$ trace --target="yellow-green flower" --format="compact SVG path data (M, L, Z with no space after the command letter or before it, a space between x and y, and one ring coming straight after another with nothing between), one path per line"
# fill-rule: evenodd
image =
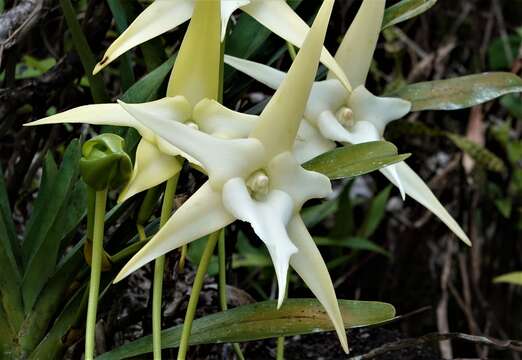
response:
M364 0L353 22L347 32L334 58L343 70L354 91L347 90L331 71L326 80L314 83L295 145L294 150L297 158L303 162L334 148L337 142L355 144L382 139L385 127L390 122L406 115L411 110L411 103L399 98L376 97L367 90L365 84L380 31L385 7L385 0ZM463 241L469 245L469 239L459 225L441 204L421 178L403 161L380 170L391 182L399 188L403 197L407 194L431 211L440 219ZM229 56L225 56L226 63L275 89L281 84L285 76L283 72L265 65Z
M344 349L348 350L345 331L333 285L326 266L299 213L303 204L309 199L325 197L331 192L331 183L324 175L303 169L292 153L293 144L302 118L318 65L323 42L334 0L325 0L307 37L295 61L278 90L255 123L249 137L245 139L233 139L213 136L178 121L172 121L139 105L121 104L124 108L146 127L180 150L199 161L208 174L209 180L178 209L161 229L124 267L116 278L118 281L152 260L170 251L224 227L237 219L248 222L267 247L273 262L278 280L279 293L278 305L284 301L287 272L290 265L300 275L325 308L334 325Z

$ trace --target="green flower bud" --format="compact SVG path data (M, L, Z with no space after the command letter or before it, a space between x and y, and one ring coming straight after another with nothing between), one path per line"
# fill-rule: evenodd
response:
M106 133L95 137L84 143L82 147L82 157L80 161L80 170L83 180L94 190L99 191L107 188L111 190L119 187L127 183L131 177L132 173L132 163L130 158L124 150L124 139L119 136L114 134Z

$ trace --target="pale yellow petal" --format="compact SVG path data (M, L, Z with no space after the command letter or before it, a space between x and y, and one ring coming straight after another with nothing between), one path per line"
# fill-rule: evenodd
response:
M298 47L302 47L309 30L308 26L284 0L253 0L250 4L240 8L247 13L274 33ZM323 47L320 59L322 63L330 69L339 79L348 90L351 90L350 85L342 70L327 50Z
M250 2L250 0L226 0L221 2L221 41L225 40L227 25L231 16L234 11Z
M207 181L196 193L195 193L175 212L164 226L154 236L137 254L133 256L116 277L114 282L120 281L134 271L153 260L171 251L220 229L232 223L235 219L223 206L221 192L214 192Z
M265 146L271 157L275 155L292 149L301 120L303 116L310 92L314 81L320 55L330 15L333 5L333 0L325 0L319 11L314 23L305 40L302 47L284 80L260 116L260 120L254 129L251 136L260 140Z
M160 184L169 179L181 171L182 163L177 157L165 154L159 150L157 146L142 138L139 143L136 152L136 157L133 169L133 174L131 179L119 195L118 201L120 204L134 195Z
M189 19L193 11L194 4L194 0L156 0L146 8L130 25L110 46L105 53L102 59L95 67L93 74L95 74L121 55L132 48L176 27Z
M290 266L296 271L323 306L330 318L336 331L344 351L348 354L348 344L344 324L339 307L332 281L325 263L315 243L299 215L295 215L288 225L288 233L294 245L298 248L298 252L290 258Z
M286 74L284 72L274 68L267 65L231 56L225 54L224 58L224 62L228 65L239 71L240 71L256 80L273 89L277 89L283 81Z
M205 98L217 99L218 95L221 46L220 38L221 20L219 0L196 1L192 18L179 50L169 81L167 92L167 96L183 95L193 106L199 101Z
M459 225L441 204L423 180L404 162L399 163L395 164L397 174L403 186L405 193L414 199L429 210L443 222L465 243L471 247L471 243L468 237ZM390 181L396 185L395 179L386 172L381 170L381 171Z
M335 59L346 75L351 85L354 89L359 86L365 84L372 60L381 28L384 12L385 4L385 0L364 0L356 16L344 37L340 46L335 55ZM328 78L336 77L338 73L330 72Z

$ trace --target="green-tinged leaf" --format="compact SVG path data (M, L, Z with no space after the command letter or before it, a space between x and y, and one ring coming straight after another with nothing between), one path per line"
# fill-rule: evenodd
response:
M157 93L167 76L170 72L175 61L175 57L174 55L161 65L139 80L132 86L121 96L120 100L126 103L136 103L147 102L153 100L157 97Z
M466 138L456 134L450 133L446 133L446 136L458 147L464 152L474 159L477 163L489 170L501 173L505 172L506 168L504 162L492 152L480 145Z
M10 249L9 252L13 255L17 270L15 275L18 279L20 275L18 270L21 266L21 248L19 240L17 236L9 203L9 199L2 169L0 167L0 231L1 237L0 242L0 246L5 246L6 249Z
M358 236L366 238L370 237L375 231L382 220L384 216L386 210L386 206L390 193L392 187L390 185L383 190L376 196L372 200L370 204L369 208L365 216L363 223L359 229Z
M495 278L494 281L496 283L507 283L517 285L522 285L522 271L518 272L514 272L502 275Z
M330 199L332 200L325 201L317 205L308 207L302 210L301 216L307 228L310 228L318 224L322 221L328 216L333 214L337 211L338 207L338 199Z
M522 119L522 98L517 94L511 94L509 95L503 96L500 100L501 104L508 109L512 116L513 116L519 119Z
M80 152L79 142L75 139L66 149L62 165L55 177L48 179L40 191L35 208L35 216L39 216L34 220L31 228L27 231L23 245L24 258L28 259L26 270L23 281L22 290L25 308L28 312L34 304L40 291L47 280L49 275L53 273L62 237L67 234L62 233L65 223L63 218L68 210L63 208L68 206L71 194L78 179ZM77 209L71 219L67 220L68 230L74 227L73 223L79 222ZM36 205L42 206L37 210ZM50 186L46 185L48 181Z
M365 250L378 253L390 257L390 253L382 247L367 239L362 237L331 238L329 237L314 237L314 240L318 246L340 247L349 248L356 250Z
M384 141L370 142L338 148L318 156L304 164L303 167L309 170L319 172L327 176L331 179L349 178L372 172L388 165L402 161L409 157L409 154L397 155L397 148L391 143Z
M488 49L488 57L489 69L494 70L508 70L512 68L513 61L518 53L519 49L522 44L522 36L518 35L512 35L504 39L502 37L498 38L493 41ZM509 55L506 50L510 51ZM504 42L507 41L507 44Z
M208 237L204 237L192 242L188 246L187 257L192 264L199 264L205 248L207 243ZM209 276L215 276L219 271L219 267L218 260L217 256L213 255L210 261L207 272Z
M92 72L96 63L95 58L82 30L77 18L77 15L72 5L70 0L60 0L60 5L67 23L68 28L71 33L75 48L79 55L86 75L89 81L90 89L94 102L99 103L106 102L109 97L107 95L101 74L96 75L92 75Z
M305 299L287 299L278 311L275 301L266 301L242 306L219 313L203 317L194 321L189 341L190 345L213 343L243 342L283 336L289 336L327 331L333 330L333 326L324 309L317 300ZM343 300L339 300L339 304L346 329L378 324L392 319L395 315L395 310L393 306L387 303ZM107 360L122 359L147 353L152 352L152 338L147 336L99 356L97 360ZM174 348L178 346L181 333L182 325L162 331L162 347L167 348Z
M338 209L335 214L335 224L330 234L331 236L338 237L345 237L349 235L354 233L355 222L354 217L354 212L353 210L355 205L350 197L350 192L354 181L350 180L345 186L342 191L338 198Z
M386 9L384 15L382 29L395 25L399 23L410 19L417 16L426 11L436 4L437 0L403 0Z
M492 72L488 73L476 74L456 78L411 84L404 87L394 94L399 97L412 103L412 111L431 110L454 110L466 108L480 104L510 93L522 92L522 79L514 74L505 72Z
M3 307L0 306L0 358L5 359L17 358L18 357L15 353L16 346L15 339L14 331L10 327L9 321Z
M265 267L272 267L272 262L269 256L260 252L259 254L248 253L244 254L232 254L232 268L235 269L245 267L257 268L257 269Z

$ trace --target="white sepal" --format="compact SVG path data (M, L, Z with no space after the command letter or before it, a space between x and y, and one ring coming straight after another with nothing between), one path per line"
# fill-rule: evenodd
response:
M299 128L295 143L294 144L293 153L297 161L301 164L331 150L333 150L336 146L335 142L326 138L319 132L317 128L309 124L308 121L302 121Z

